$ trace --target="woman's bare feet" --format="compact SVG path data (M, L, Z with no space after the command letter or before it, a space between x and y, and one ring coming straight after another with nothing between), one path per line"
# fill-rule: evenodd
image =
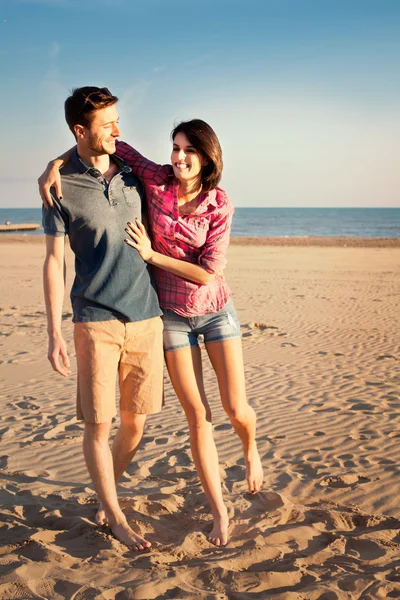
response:
M225 515L221 515L215 518L214 519L213 527L208 537L209 541L216 546L224 546L227 544L229 537L228 529L229 527L229 519L227 513Z
M151 543L141 536L137 534L131 529L126 521L125 522L114 524L116 525L110 525L111 530L116 539L126 545L130 549L136 551L143 551L148 549L151 547Z
M97 524L97 525L101 526L109 524L108 523L108 519L106 515L105 511L101 503L100 502L98 509L96 513L95 520Z
M246 479L248 484L249 492L254 493L258 492L262 486L264 476L263 475L263 470L259 454L256 446L254 449L246 453L245 452L246 472Z

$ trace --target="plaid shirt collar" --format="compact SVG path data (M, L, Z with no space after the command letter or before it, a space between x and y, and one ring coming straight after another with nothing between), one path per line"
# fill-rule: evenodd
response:
M211 205L218 208L217 193L216 188L208 192L201 192L201 197L195 212L203 205ZM173 182L175 189L175 197L178 197L179 180L172 174Z
M218 206L217 197L217 193L215 188L207 193L206 194L203 201L206 201L208 205L209 204L214 205L212 206L216 207Z

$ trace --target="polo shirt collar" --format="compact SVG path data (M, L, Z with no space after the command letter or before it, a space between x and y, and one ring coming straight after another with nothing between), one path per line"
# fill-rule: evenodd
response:
M97 176L99 172L95 167L89 166L84 163L79 156L76 148L75 148L72 155L71 162L76 170L78 174L89 174L93 176ZM110 157L116 164L120 172L126 173L131 172L131 168L128 166L124 160L115 154Z

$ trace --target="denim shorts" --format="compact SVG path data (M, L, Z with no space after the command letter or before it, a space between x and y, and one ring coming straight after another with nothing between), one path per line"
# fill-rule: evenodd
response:
M165 352L198 345L198 341L199 335L203 337L205 343L237 338L241 337L239 320L231 297L221 311L193 317L184 317L169 309L165 310L162 316L164 327L164 331L163 335Z

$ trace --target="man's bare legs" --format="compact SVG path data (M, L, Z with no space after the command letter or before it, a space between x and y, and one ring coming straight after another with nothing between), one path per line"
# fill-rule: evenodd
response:
M151 547L151 543L146 540L131 529L119 505L116 490L115 477L112 454L109 445L109 438L111 423L103 423L97 424L85 422L85 428L83 444L84 455L87 467L107 520L113 533L118 540L135 550L144 550ZM124 430L119 437L118 445L122 448L123 457L118 465L119 470L129 454L128 447L131 446L131 457L132 457L141 439L141 434L136 446L133 450L132 443L127 443L127 436ZM146 415L134 415L138 417L144 417L142 433ZM138 429L142 419L138 419Z
M214 521L213 529L209 535L209 540L217 546L225 545L228 540L228 529L229 521L226 507L223 500L217 451L213 437L210 408L207 402L204 389L200 348L197 346L189 348L183 348L165 353L165 358L172 384L185 412L189 426L191 450L198 474L204 490L210 503Z
M138 414L120 410L120 426L117 432L112 445L112 450L113 466L115 486L117 486L118 482L130 463L138 448L142 439L147 415L143 414ZM95 518L98 525L103 525L109 523L101 501Z
M247 403L241 341L240 339L230 339L214 342L209 342L206 347L212 365L216 373L223 406L230 419L232 424L242 443L246 467L246 475L249 491L254 493L260 490L263 482L263 471L256 443L256 417L253 409Z

